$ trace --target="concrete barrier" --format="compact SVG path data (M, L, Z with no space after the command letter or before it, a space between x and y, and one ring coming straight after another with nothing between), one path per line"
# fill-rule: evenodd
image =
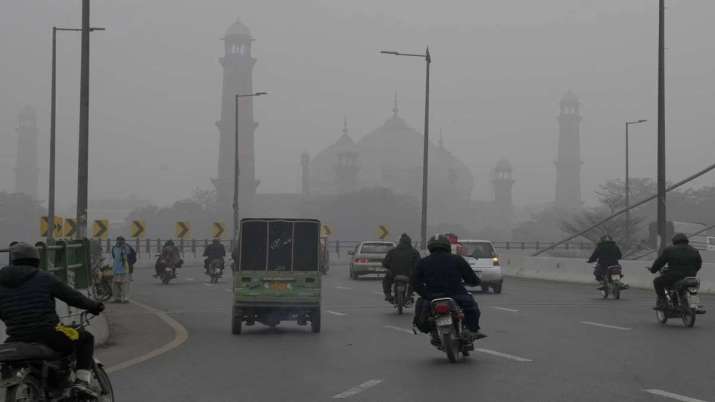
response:
M586 263L585 259L546 257L536 257L512 254L505 252L500 253L504 275L508 276L574 283L595 284L595 280L593 276L593 265ZM655 276L645 269L653 261L636 260L638 261L625 260L621 261L625 281L633 287L648 289L652 289L652 282ZM715 293L715 263L705 263L699 273L698 277L701 282L701 291L707 293Z

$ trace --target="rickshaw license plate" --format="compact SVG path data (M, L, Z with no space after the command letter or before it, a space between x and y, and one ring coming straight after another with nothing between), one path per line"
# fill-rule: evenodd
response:
M274 282L269 286L274 290L288 290L289 288L288 283L282 282Z

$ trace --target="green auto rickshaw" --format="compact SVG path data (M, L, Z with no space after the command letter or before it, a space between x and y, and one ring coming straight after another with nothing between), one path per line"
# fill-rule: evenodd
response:
M233 289L232 333L237 335L242 332L243 323L250 326L257 322L274 328L282 321L294 321L303 326L310 322L312 331L317 334L321 329L321 300L320 221L312 219L259 219L251 218L241 220L238 248L238 260L234 268Z

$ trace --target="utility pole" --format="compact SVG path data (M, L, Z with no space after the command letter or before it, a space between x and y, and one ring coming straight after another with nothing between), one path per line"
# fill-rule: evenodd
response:
M80 89L79 134L78 178L77 193L77 214L76 218L77 228L77 239L87 238L88 181L89 131L89 79L90 57L90 0L82 0L82 20L81 43L81 66Z
M659 33L658 56L658 125L657 148L657 224L659 240L659 250L662 251L666 245L667 230L666 197L666 190L665 135L665 61L664 57L665 45L665 0L659 0Z
M431 57L428 46L424 54L404 53L396 51L380 51L381 54L395 55L398 56L419 57L425 59L426 67L425 94L424 138L423 153L423 168L421 222L421 239L420 246L423 251L427 248L427 227L428 205L428 190L429 168L429 104L430 82L430 73Z

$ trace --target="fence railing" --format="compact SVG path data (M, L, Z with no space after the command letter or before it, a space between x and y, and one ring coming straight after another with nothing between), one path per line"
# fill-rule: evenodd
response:
M89 240L57 240L55 244L49 245L43 242L39 242L35 244L40 254L40 269L52 273L65 283L77 289L86 289L91 285L90 252L90 247ZM0 249L0 253L5 254L8 263L10 261L9 248L4 249Z

